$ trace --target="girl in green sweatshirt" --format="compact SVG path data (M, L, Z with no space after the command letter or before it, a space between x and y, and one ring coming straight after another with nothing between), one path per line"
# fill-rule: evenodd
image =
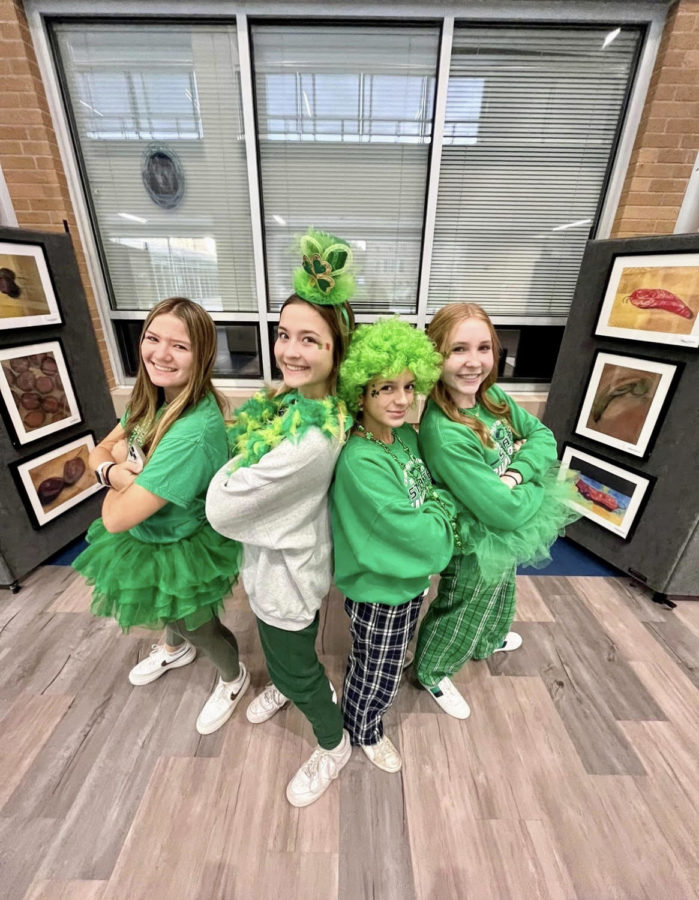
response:
M395 317L357 328L340 373L339 393L358 422L340 456L331 493L331 516L334 545L335 584L346 595L345 608L350 619L352 642L344 684L343 703L344 722L352 743L359 744L372 763L387 772L397 772L401 766L400 754L383 730L382 717L397 695L407 647L415 629L423 595L431 573L439 572L451 557L454 543L455 505L447 492L436 491L418 450L416 432L404 420L418 392L427 393L440 375L441 360L427 336Z
M437 485L451 490L469 536L464 551L456 553L441 576L438 593L420 627L415 662L418 679L447 714L465 719L471 711L450 678L471 658L482 659L494 652L516 650L522 643L520 635L509 631L515 612L515 568L517 564L535 565L549 559L549 547L566 526L578 516L565 503L570 491L567 484L556 479L557 447L552 432L495 386L500 347L492 323L483 309L475 304L454 303L440 309L427 329L444 359L443 374L431 394L420 426L419 447Z

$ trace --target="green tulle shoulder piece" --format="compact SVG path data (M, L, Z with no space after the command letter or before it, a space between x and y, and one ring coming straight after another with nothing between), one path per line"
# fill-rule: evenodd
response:
M294 391L270 398L265 391L260 391L237 410L233 423L227 427L227 435L232 457L227 469L229 474L240 468L253 465L261 460L265 454L277 446L286 438L297 443L311 427L318 427L327 438L342 441L352 425L345 404L335 396L329 396L321 400L308 399Z
M353 258L352 250L347 242L331 234L310 228L299 240L302 257L302 265L295 270L293 276L293 287L297 295L314 304L338 306L349 300L355 292L356 284L354 274L352 270Z

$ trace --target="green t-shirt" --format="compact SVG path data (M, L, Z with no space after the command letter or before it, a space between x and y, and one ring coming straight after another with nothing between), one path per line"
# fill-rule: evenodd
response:
M175 542L192 535L206 523L205 508L206 491L213 476L228 460L228 448L224 420L213 394L209 393L200 402L177 419L167 431L141 473L137 476L135 484L168 501L166 505L144 521L130 529L130 534L143 542ZM122 427L128 418L126 414L122 419Z
M350 437L339 458L330 495L330 503L334 548L335 583L342 592L356 602L377 602L392 606L407 602L428 587L430 574L440 572L452 556L453 537L448 515L437 501L425 495L432 481L419 454L415 431L407 424L397 429L397 434L410 451L412 460L396 440L390 446L391 456L379 445L356 434ZM448 495L440 494L451 516L456 508Z
M449 489L462 511L467 511L486 527L506 531L514 531L524 524L540 507L544 496L541 482L544 475L557 460L556 442L552 432L535 417L520 407L494 384L487 393L498 402L507 401L514 430L479 404L468 411L486 425L494 442L494 447L486 447L475 432L466 425L451 421L430 399L420 426L419 444L422 455L437 485ZM524 483L512 490L498 478L509 468L520 472ZM514 450L515 441L526 438L526 443L518 452Z

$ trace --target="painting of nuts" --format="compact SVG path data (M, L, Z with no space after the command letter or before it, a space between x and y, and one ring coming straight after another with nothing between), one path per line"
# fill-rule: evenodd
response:
M60 343L55 341L12 348L0 348L0 394L8 410L10 419L17 436L15 443L27 443L60 429L62 421L65 428L80 421L80 415Z

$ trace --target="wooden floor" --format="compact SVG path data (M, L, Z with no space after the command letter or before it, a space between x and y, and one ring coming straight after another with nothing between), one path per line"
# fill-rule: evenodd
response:
M19 594L0 593L0 896L5 900L132 900L151 898L214 900L333 900L409 900L573 898L645 898L679 900L698 896L697 662L699 642L699 604L689 601L668 612L619 579L535 577L518 579L518 621L525 643L519 651L470 664L455 678L473 708L466 723L449 718L407 678L385 726L404 754L403 772L391 776L373 768L357 748L340 778L317 804L302 811L287 805L284 785L311 750L311 730L293 707L263 725L249 725L242 706L217 734L200 738L193 723L215 680L213 668L204 658L145 687L131 687L126 673L149 649L153 636L145 631L122 636L112 622L90 617L86 587L68 567L37 569ZM226 615L253 675L249 698L267 681L255 629L242 591L237 591ZM332 594L323 616L320 651L334 682L340 685L347 644L346 619L339 596Z

